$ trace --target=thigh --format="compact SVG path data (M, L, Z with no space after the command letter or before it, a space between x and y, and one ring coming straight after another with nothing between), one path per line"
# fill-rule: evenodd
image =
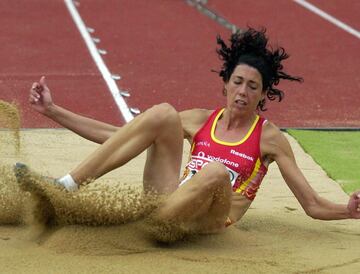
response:
M144 189L152 191L153 190L161 194L170 193L176 190L178 186L182 159L183 147L183 132L180 118L177 112L173 109L167 111L167 119L165 119L161 127L161 131L152 145L147 150L147 156L144 170L143 179Z

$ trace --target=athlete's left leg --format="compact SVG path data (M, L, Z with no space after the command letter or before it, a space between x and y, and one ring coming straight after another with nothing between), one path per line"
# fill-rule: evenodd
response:
M96 179L114 169L122 166L145 150L147 150L147 158L144 171L144 187L145 191L151 190L161 194L173 192L177 188L179 180L183 148L183 132L180 117L176 110L170 104L164 103L152 107L141 114L127 124L120 128L105 142L100 146L67 175L57 180L49 180L54 184L59 184L66 187L66 189L77 189L77 185L88 180ZM20 185L33 184L35 180L29 180L30 176L28 168L22 164L15 165L15 171Z
M144 186L145 190L153 190L159 193L169 193L176 189L179 179L182 155L183 139L183 133L180 118L178 114L174 108L168 104L164 103L152 107L121 128L95 151L86 158L83 162L69 173L78 184L89 179L96 179L110 171L123 165L147 149L148 154L144 172Z

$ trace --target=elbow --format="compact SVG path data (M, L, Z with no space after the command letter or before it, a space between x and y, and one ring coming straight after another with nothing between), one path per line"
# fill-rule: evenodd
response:
M303 207L304 210L307 216L311 217L313 219L321 219L320 215L319 214L319 204L316 198L313 199L305 204Z
M97 143L102 144L104 143L116 133L120 128L115 126L110 129L104 130L101 135L101 136L97 142Z
M308 208L304 208L306 215L312 218L313 219L320 219L320 217L316 214L316 210L314 208L310 207Z

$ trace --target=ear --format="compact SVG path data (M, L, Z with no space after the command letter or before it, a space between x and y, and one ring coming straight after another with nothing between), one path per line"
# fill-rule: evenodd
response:
M222 93L223 93L223 96L227 96L227 90L228 82L224 82L224 85Z
M224 87L222 93L223 91L223 95L226 96L227 96L227 91L226 87Z

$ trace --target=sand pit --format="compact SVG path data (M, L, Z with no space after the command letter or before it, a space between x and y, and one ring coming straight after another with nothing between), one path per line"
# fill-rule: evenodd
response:
M52 200L57 209L58 224L46 229L29 218L29 211L32 206L30 196L18 189L11 171L11 165L18 161L26 162L31 168L44 175L61 176L77 164L97 146L76 136L68 130L56 130L24 130L20 132L22 146L19 151L12 145L0 146L1 159L0 202L0 265L3 273L59 273L207 273L357 273L360 268L360 222L353 220L322 222L307 217L283 181L279 172L275 166L270 169L257 198L244 218L221 235L196 237L169 246L156 244L145 232L143 217L149 214L150 208L139 206L143 198L138 189L141 185L142 168L145 158L143 154L120 169L106 175L96 183L85 188L79 194L67 195L57 188L52 190ZM332 182L320 168L301 149L289 136L299 164L312 185L321 195L334 201L345 203L348 198L336 183ZM1 131L1 141L12 137L12 132ZM98 226L99 222L109 224ZM188 147L183 151L187 155Z

